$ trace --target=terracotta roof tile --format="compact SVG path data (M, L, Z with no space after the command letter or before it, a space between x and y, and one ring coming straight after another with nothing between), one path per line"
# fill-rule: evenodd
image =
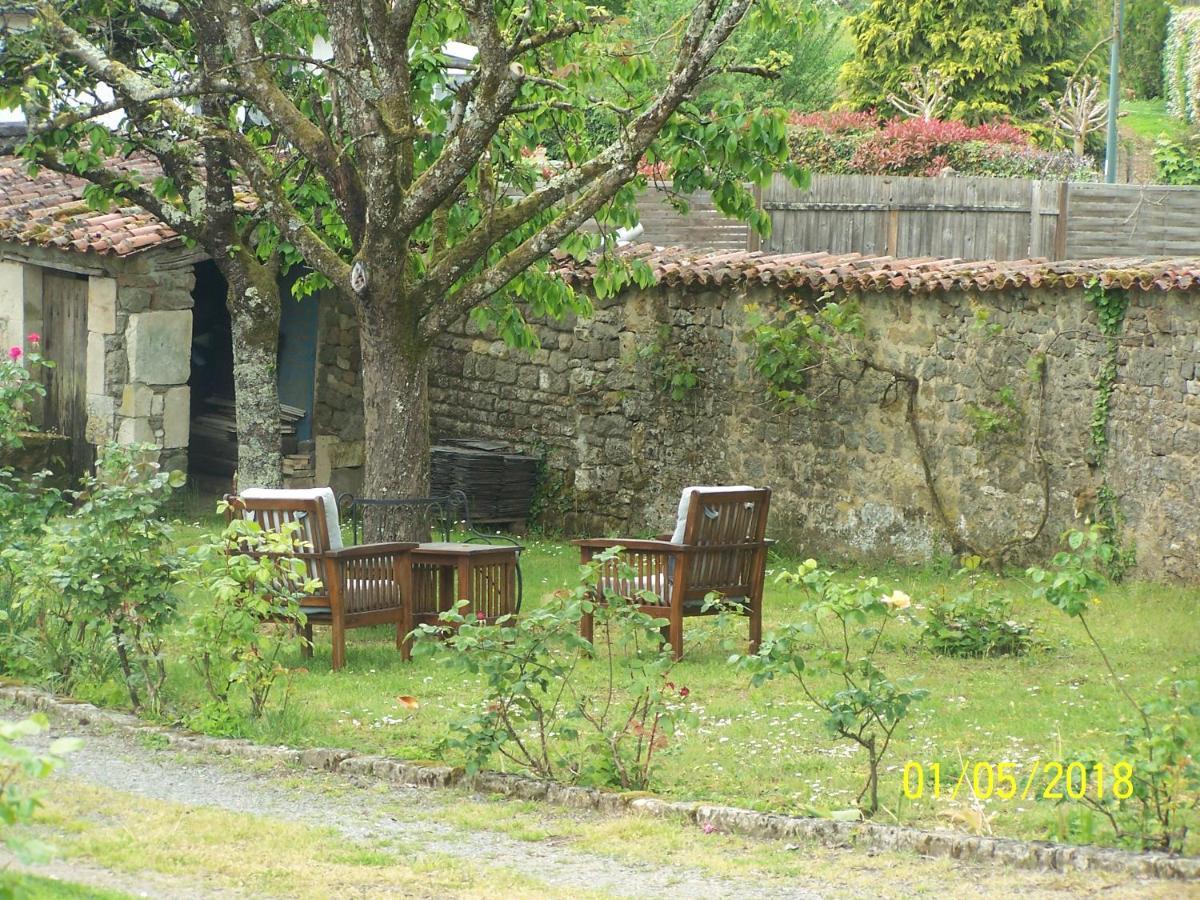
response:
M108 212L92 210L82 198L87 182L77 177L63 175L43 169L34 177L29 176L24 160L0 156L0 240L55 247L82 252L123 255L178 242L180 238L176 232L139 207L127 207ZM159 171L156 163L148 159L126 160L122 167L146 178L153 178Z
M647 262L661 285L700 288L752 282L789 289L836 290L851 292L910 291L927 292L973 289L983 291L1061 285L1072 288L1096 280L1103 284L1145 290L1188 290L1200 288L1200 258L1115 257L1073 261L1027 259L1008 261L968 261L959 259L868 257L857 254L799 253L775 255L748 251L704 253L684 248L662 248L643 243L622 250L626 258ZM596 270L590 263L575 264L569 257L558 257L556 271L569 283L585 287Z

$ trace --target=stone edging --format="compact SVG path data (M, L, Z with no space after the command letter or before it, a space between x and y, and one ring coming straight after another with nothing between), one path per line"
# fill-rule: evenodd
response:
M460 767L409 762L381 756L362 755L346 750L318 748L305 750L260 745L244 740L208 737L148 723L131 714L102 709L91 704L62 700L47 692L27 687L0 686L0 700L43 712L59 720L83 726L102 724L130 734L160 734L171 748L183 751L199 751L241 759L262 759L416 787L463 787L477 792L614 814L631 812L662 818L682 819L700 825L710 824L721 831L761 838L812 841L828 846L902 852L976 862L995 862L1020 868L1059 871L1085 870L1163 879L1200 879L1200 858L970 835L956 832L931 832L907 827L762 813L739 808L692 802L675 802L649 796L565 785L512 774L485 771L468 778Z

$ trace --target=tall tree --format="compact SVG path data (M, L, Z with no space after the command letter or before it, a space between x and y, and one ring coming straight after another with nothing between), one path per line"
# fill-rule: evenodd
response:
M197 40L188 40L177 16L149 17L133 6L86 2L43 7L33 27L8 35L0 67L5 77L0 105L26 109L27 134L8 148L38 166L82 177L91 183L85 198L99 209L121 201L141 206L209 253L227 282L233 339L235 406L239 447L238 480L240 485L278 486L281 482L281 450L276 372L280 310L279 272L282 260L277 245L255 238L261 224L252 210L239 209L235 202L235 172L220 130L207 128L209 122L234 122L235 99L221 79L227 64L209 23L198 22ZM150 156L159 163L160 175L147 180L127 161L134 155ZM103 49L91 39L97 34L108 35Z
M257 211L272 232L265 239L300 254L313 273L307 285L328 284L354 305L360 327L367 440L366 493L373 497L428 493L429 410L427 375L431 347L444 331L470 314L519 346L535 342L522 310L542 315L587 309L587 302L550 274L547 255L557 247L579 257L610 246L613 229L632 222L641 162L667 162L675 190L712 189L717 205L762 230L770 225L745 186L781 169L789 172L783 114L744 110L735 99L700 109L691 99L706 79L748 69L721 51L752 8L765 27L779 15L772 0L699 0L663 35L636 45L609 28L607 11L573 0L130 0L175 26L156 34L200 49L177 55L188 71L159 76L153 89L232 98L242 117L189 112L178 99L163 102L178 137L225 148L257 198ZM64 52L122 96L146 95L136 79L151 76L113 65L118 46L108 29L66 25L50 3L40 0L37 12ZM602 258L595 288L600 295L651 273L609 254ZM606 118L615 137L601 147L572 137L583 133L588 108ZM665 42L673 47L668 66L659 67L651 53ZM553 135L557 158L548 161L539 147ZM191 65L196 57L228 60L224 67Z
M902 83L910 78L913 67L924 72L935 68L946 79L952 103L948 112L952 118L979 121L1000 116L1019 116L1037 113L1039 101L1059 96L1090 48L1088 41L1097 11L1090 0L875 0L847 21L855 46L855 57L842 68L842 80L857 108L886 108L888 96L902 91Z

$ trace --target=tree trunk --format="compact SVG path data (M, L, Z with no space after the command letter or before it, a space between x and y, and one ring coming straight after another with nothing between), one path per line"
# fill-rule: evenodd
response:
M387 305L381 310L370 306L359 309L366 447L364 497L375 499L399 499L430 496L430 453L428 380L428 347L422 346L404 321L400 305ZM404 540L428 540L426 515L418 515L392 518L390 534L367 536L371 539Z
M280 413L277 379L280 294L273 272L265 270L255 277L235 269L227 275L229 285L228 306L231 316L238 453L237 490L253 487L277 488L282 486L281 462Z

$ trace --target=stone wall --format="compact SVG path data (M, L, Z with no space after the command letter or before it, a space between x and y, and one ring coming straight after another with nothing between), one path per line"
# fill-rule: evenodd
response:
M669 527L681 487L695 483L753 483L774 488L770 533L803 553L916 561L967 548L992 555L1007 547L1016 558L1048 552L1062 530L1097 512L1097 496L1111 489L1122 524L1122 539L1136 543L1139 574L1145 578L1200 578L1200 366L1200 305L1193 294L1134 291L1117 351L1118 372L1107 423L1108 451L1099 451L1090 432L1100 371L1109 351L1082 289L1027 289L984 293L872 294L860 299L868 333L859 350L871 367L848 363L824 368L809 386L814 408L788 411L766 400L763 380L752 370L744 307L750 302L771 310L788 299L770 289L690 292L660 287L601 305L590 321L538 322L542 348L531 355L514 352L469 325L444 340L431 377L435 435L500 437L548 457L551 492L548 511L572 532L637 534ZM669 397L663 380L686 364L700 374L701 385L678 401Z

